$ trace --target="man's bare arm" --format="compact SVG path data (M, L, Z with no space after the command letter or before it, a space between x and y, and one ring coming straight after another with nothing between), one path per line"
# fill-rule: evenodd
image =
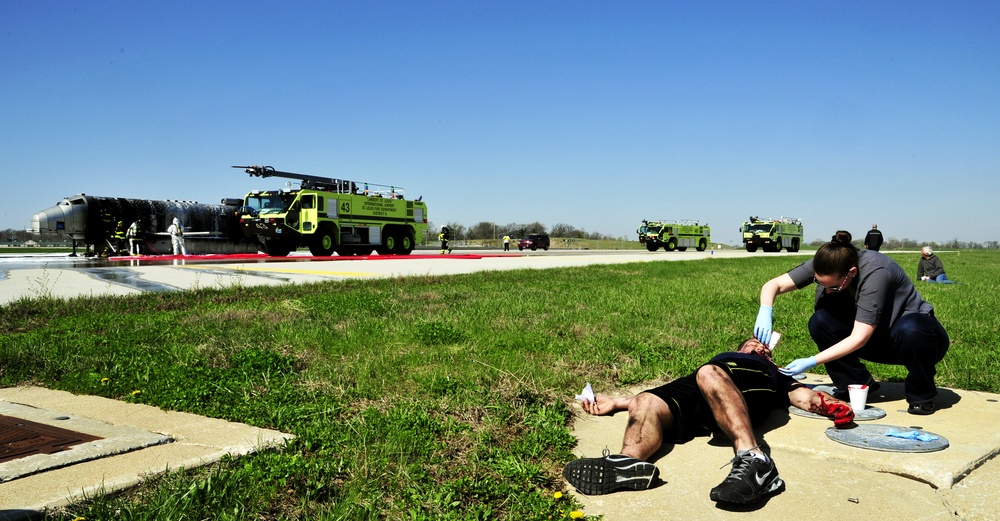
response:
M843 427L852 423L855 414L848 403L837 399L824 392L817 392L805 386L789 391L789 400L792 405L803 410L831 418L837 427Z
M611 397L604 395L597 395L594 402L586 401L581 402L582 408L591 415L607 415L622 410L627 410L634 396L615 397Z

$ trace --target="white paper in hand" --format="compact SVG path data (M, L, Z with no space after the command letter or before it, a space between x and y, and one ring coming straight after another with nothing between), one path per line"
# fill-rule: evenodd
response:
M590 383L588 382L580 394L575 396L575 399L582 402L595 402L595 396L592 388Z
M772 332L771 337L768 344L768 349L772 351L773 351L777 343L781 336L781 334L777 332Z

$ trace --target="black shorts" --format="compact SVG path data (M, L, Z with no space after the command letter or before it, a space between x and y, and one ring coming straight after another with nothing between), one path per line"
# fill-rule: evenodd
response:
M697 385L695 372L655 388L644 391L660 398L668 405L674 417L674 430L665 434L665 439L678 443L688 442L695 437L707 435L718 429L712 411ZM767 371L734 363L711 362L727 372L740 391L747 405L751 422L755 427L767 420L773 409L787 404L787 390L778 390L771 374Z

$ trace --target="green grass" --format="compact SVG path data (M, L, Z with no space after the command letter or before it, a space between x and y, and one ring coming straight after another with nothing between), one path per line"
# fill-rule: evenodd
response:
M756 315L760 285L803 259L762 254L751 258L646 263L386 280L337 282L283 287L251 287L61 301L43 295L0 307L0 386L31 384L205 415L293 433L298 437L282 449L223 461L211 467L152 478L127 494L96 497L51 515L51 519L451 519L566 519L579 506L563 489L561 469L573 456L571 397L589 380L600 391L683 374L748 336ZM918 285L950 333L953 347L939 367L938 385L1000 393L998 296L1000 292L1000 251L973 251L941 254L950 276L964 285ZM776 355L779 363L816 352L804 326L812 309L812 290L779 296L774 327L785 335ZM901 380L901 368L870 364L877 379ZM914 275L917 254L890 254Z

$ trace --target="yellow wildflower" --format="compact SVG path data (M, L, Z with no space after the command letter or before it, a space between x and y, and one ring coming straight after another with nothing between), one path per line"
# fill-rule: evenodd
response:
M570 513L570 517L573 519L580 519L584 517L585 516L584 512L579 510L575 510Z
M131 393L134 397L142 392L139 390L135 390Z
M562 493L561 491L556 491L553 495L554 498L557 499L561 498L563 494Z

